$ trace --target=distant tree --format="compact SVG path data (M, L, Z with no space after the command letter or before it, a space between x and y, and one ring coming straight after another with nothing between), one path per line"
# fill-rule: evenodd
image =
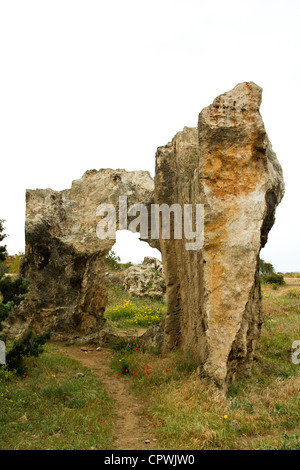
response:
M111 250L106 256L105 259L105 263L111 270L118 271L125 270L132 266L132 262L122 263L120 258L115 252Z
M7 255L6 245L0 245L0 261L4 261L6 259ZM0 221L0 242L2 242L7 235L3 233L5 229L4 226L4 222L5 222L2 218Z
M265 284L272 284L283 285L285 284L284 277L281 275L274 273L270 273L268 274L262 274L260 277L262 283Z
M265 262L264 260L260 259L260 273L263 274L273 274L275 272L274 269L273 265L270 263Z
M119 256L113 251L112 250L106 255L105 260L106 265L110 267L111 269L116 270L120 269L120 265L119 267L120 261L121 261Z
M260 259L260 279L263 284L271 284L284 285L285 283L283 275L279 274L276 274L273 265L270 263L265 262L264 260Z

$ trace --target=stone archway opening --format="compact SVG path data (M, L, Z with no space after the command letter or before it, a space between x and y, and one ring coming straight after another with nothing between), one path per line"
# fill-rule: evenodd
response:
M107 302L104 314L108 329L112 326L122 330L120 334L139 336L145 333L145 329L161 320L166 310L166 301L165 296L166 290L164 274L160 251L150 246L147 241L141 241L139 232L133 232L126 230L116 231L116 241L105 258L106 269L105 276L105 283L107 290Z
M61 191L49 189L26 190L26 250L21 274L31 281L31 290L27 295L23 305L15 309L10 318L9 333L14 338L20 337L29 329L37 333L50 330L53 339L66 340L77 338L83 341L96 341L105 324L103 316L107 301L107 295L105 283L105 258L115 243L113 238L99 237L98 225L101 218L98 208L103 205L112 208L115 230L119 230L120 218L120 198L125 198L129 209L136 204L142 204L148 209L154 201L154 182L149 173L145 171L128 172L124 170L100 169L102 170L89 170L79 179L72 182L71 188ZM126 210L122 220L124 224L129 223ZM147 241L151 243L149 236Z
M29 329L37 333L50 329L53 335L64 340L71 337L87 340L98 340L105 323L103 316L107 303L105 281L105 258L114 245L114 239L99 238L99 217L104 216L103 207L112 208L110 215L114 231L127 227L131 229L139 224L143 238L150 246L161 250L166 282L167 312L163 323L163 346L166 351L179 346L183 350L191 349L200 366L201 375L210 379L221 387L233 380L236 374L249 375L263 318L259 276L259 252L267 242L268 234L275 220L275 211L284 194L284 184L281 167L272 148L259 111L262 89L252 82L237 84L234 89L217 97L214 102L199 114L197 127L191 128L186 127L175 135L171 142L157 148L154 181L148 171L128 171L117 169L88 170L80 180L73 181L71 188L61 191L49 189L27 190L26 195L26 251L21 274L31 281L31 290L23 303L12 312L8 329L15 339ZM164 237L159 229L159 236L150 229L152 204L166 207L201 204L204 208L204 242L202 248L191 251L186 248L186 239ZM136 213L141 211L143 223L131 222Z
M128 230L116 230L116 241L112 248L112 250L116 255L120 257L120 263L126 263L131 262L134 264L141 264L145 257L153 257L159 259L161 262L161 254L159 250L150 246L147 242L140 239L140 233L136 232L134 233Z

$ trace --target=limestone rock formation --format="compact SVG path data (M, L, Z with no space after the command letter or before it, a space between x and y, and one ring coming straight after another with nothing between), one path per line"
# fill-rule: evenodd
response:
M22 275L31 281L31 290L23 304L16 308L10 318L10 332L15 336L30 328L38 333L47 329L52 330L52 337L65 339L74 336L87 336L99 331L104 325L103 313L106 305L105 268L104 258L116 241L111 239L103 240L99 239L96 232L96 227L100 217L96 216L97 207L103 203L113 204L116 209L116 229L119 225L119 196L128 196L128 207L141 201L148 207L153 203L154 182L149 173L145 171L128 172L124 170L103 169L99 171L93 170L87 171L80 180L73 181L71 189L56 191L49 189L26 190L26 252L22 267ZM158 247L156 239L153 246Z
M145 296L156 299L163 297L165 292L165 281L162 263L158 259L150 257L145 257L143 263L129 267L125 272L124 283L125 290L134 295L140 297L145 297Z
M32 288L26 299L11 315L9 333L16 335L30 328L38 333L50 327L53 338L101 338L111 334L104 327L103 313L106 305L105 269L104 258L114 244L114 240L100 240L96 232L97 221L96 210L101 203L113 204L116 208L116 228L124 225L118 214L119 196L128 196L128 205L139 203L146 205L151 223L151 207L153 203L171 205L178 203L183 212L184 204L204 205L204 231L203 246L196 249L186 249L191 237L184 231L182 238L172 235L172 229L180 227L180 220L171 217L171 239L165 239L160 231L159 241L152 235L150 222L147 241L152 246L161 250L166 286L167 313L161 325L149 330L147 342L152 333L165 350L178 347L191 352L200 365L201 374L222 387L233 379L236 373L249 374L263 318L259 276L259 254L267 239L275 218L275 209L283 197L284 187L282 171L267 135L259 110L262 92L261 88L251 82L237 85L234 89L216 98L213 103L200 113L197 128L185 128L175 136L171 142L157 149L155 182L147 172L127 172L123 170L93 170L86 172L81 179L73 182L71 189L56 191L49 189L28 190L26 194L26 253L21 272L30 281Z
M249 373L263 318L259 277L259 252L267 241L268 233L274 222L275 209L283 196L284 190L282 171L265 130L259 110L262 92L261 88L251 82L237 85L233 90L216 98L213 103L200 113L197 128L184 128L166 146L158 148L156 156L155 199L156 204L204 204L204 242L202 250L185 250L186 238L165 240L160 238L162 257L166 278L167 300L167 312L164 330L164 347L168 350L178 345L185 350L190 350L201 365L201 375L208 377L221 386L233 379L236 372Z

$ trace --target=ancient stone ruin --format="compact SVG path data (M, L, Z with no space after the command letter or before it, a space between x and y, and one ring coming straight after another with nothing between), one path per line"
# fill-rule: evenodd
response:
M104 258L114 244L114 240L100 240L96 233L97 218L95 214L98 206L103 203L114 204L117 209L117 230L121 224L118 215L119 196L127 196L129 205L141 203L150 209L151 204L204 204L204 244L200 250L186 250L186 238L176 239L171 229L171 239L152 239L150 230L146 242L161 250L166 283L167 313L160 328L165 352L176 347L191 352L199 364L200 374L222 387L233 379L236 373L250 373L255 349L263 319L259 274L259 254L266 241L275 219L275 210L285 193L282 170L270 143L259 111L262 91L256 84L250 82L237 85L233 90L217 97L214 102L200 113L197 128L183 128L167 145L157 148L155 177L154 182L148 172L105 169L87 171L81 179L73 182L71 189L56 192L49 189L28 190L26 194L26 253L21 273L32 282L32 288L23 304L14 310L9 327L10 334L19 335L30 328L37 332L50 328L54 338L82 338L98 341L105 326L104 314L106 298Z

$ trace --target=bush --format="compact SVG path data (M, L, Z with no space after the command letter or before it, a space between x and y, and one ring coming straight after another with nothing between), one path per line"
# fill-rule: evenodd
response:
M262 274L261 277L261 282L267 284L272 284L283 285L285 284L284 277L281 275L274 273L270 273L272 274Z
M9 267L4 264L4 263L0 261L0 280L6 272L7 274L9 270Z
M9 316L9 313L11 309L13 304L12 303L4 304L1 301L0 303L0 330L1 332L3 328L1 323Z
M19 277L13 280L11 276L7 276L0 281L0 290L3 297L2 301L4 305L9 302L13 302L16 306L23 300L28 290L29 282L25 281L23 277Z
M125 270L132 266L132 262L122 263L120 257L113 251L111 251L106 255L105 260L105 264L112 270L116 271L120 271Z
M106 255L105 260L105 264L113 270L119 270L120 268L119 264L120 262L120 257L113 251L111 251Z
M43 334L34 336L33 335L32 331L29 331L23 339L19 341L13 343L11 350L7 353L6 358L6 363L9 370L15 370L17 374L23 374L25 370L24 362L24 358L32 356L36 357L43 352L43 346L50 337L50 331Z
M9 370L14 370L19 374L24 373L25 368L24 363L24 358L31 356L37 357L43 350L43 346L48 339L50 339L50 332L35 336L30 330L22 340L14 342L12 347L6 353L6 368ZM8 317L11 310L15 305L19 305L24 298L29 286L29 282L24 280L21 276L15 279L10 276L3 277L3 269L0 273L0 292L2 299L0 302L0 331L3 330L2 322ZM7 255L6 246L0 246L0 261L5 261ZM7 236L3 233L4 229L3 220L0 220L0 242ZM13 268L18 270L18 263L22 255L20 254L16 257L17 261L17 265ZM4 340L4 334L0 337Z

